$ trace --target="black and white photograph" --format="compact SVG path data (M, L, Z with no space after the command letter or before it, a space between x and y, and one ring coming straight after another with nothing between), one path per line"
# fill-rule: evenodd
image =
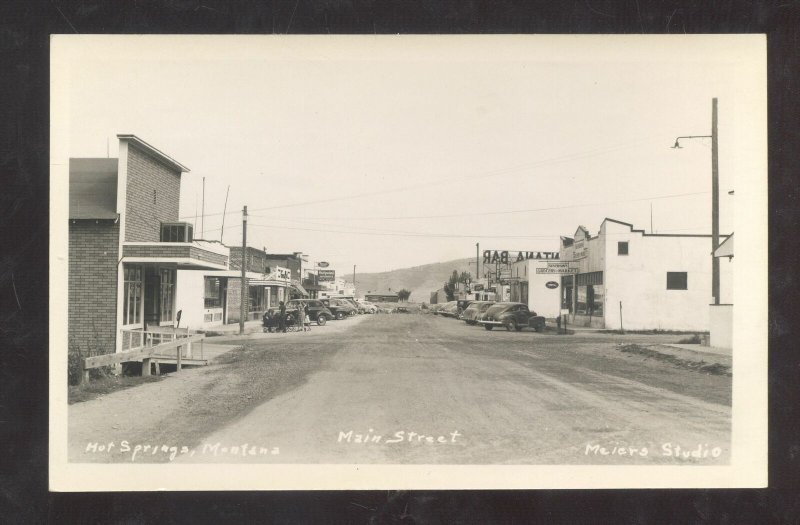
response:
M50 487L57 491L141 490L748 487L767 484L767 152L766 41L763 35L559 36L300 36L54 35L51 40L50 267Z

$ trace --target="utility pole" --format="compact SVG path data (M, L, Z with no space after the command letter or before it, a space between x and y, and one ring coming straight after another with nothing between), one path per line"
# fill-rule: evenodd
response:
M201 216L201 238L204 239L204 207L205 185L205 177L203 177L202 182L202 193Z
M719 245L719 184L718 161L718 102L716 96L712 100L712 255L712 293L714 297L714 305L720 304L720 266L719 259L714 255Z
M246 305L245 301L249 299L249 290L247 289L246 276L246 263L247 231L247 207L246 204L243 208L243 220L242 245L241 268L241 290L239 334L243 336L244 332Z
M718 100L715 96L712 100L712 126L711 135L681 136L677 137L672 149L680 149L679 139L710 138L712 142L712 250L711 254L712 260L712 293L715 305L720 304L720 269L719 260L714 254L719 245L719 184L718 161Z
M222 219L222 223L220 237L220 243L223 243L224 228L228 197L230 186L231 185L229 185L226 192L225 204L224 205Z
M479 243L476 243L476 281L481 278L480 277L480 268L479 263L480 265L479 252Z
M356 292L356 265L354 265L353 268L353 294L355 298Z

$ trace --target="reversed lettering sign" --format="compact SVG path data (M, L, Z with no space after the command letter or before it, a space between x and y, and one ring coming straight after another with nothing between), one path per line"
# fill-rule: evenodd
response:
M330 282L335 281L335 270L318 270L318 282Z
M573 259L579 259L587 257L587 248L585 240L578 240L574 242L573 255Z
M483 260L484 264L496 264L494 263L506 264L532 259L559 259L559 252L531 251L526 251L510 252L506 250L500 251L485 250L483 253Z
M574 267L570 267L568 262L548 262L546 267L535 268L535 274L557 274L561 275L566 274L578 274L578 269Z

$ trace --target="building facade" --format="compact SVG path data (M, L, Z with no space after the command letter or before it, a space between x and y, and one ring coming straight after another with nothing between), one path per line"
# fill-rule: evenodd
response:
M205 330L226 324L240 323L243 297L245 302L245 321L259 320L267 309L279 306L280 302L295 298L308 297L308 292L292 277L301 273L299 254L271 254L253 247L246 247L244 259L242 247L230 247L230 262L228 270L204 272L180 272L178 277L181 287L178 303L183 312L184 326ZM242 294L241 264L245 264L245 293ZM292 264L283 267L279 264Z
M711 289L712 273L711 254L712 248L711 235L651 234L633 228L631 224L607 218L601 224L598 234L593 236L581 225L572 238L561 238L560 261L568 263L569 270L551 281L558 285L561 309L568 311L569 322L576 325L612 329L645 329L703 331L709 331L709 304L713 302ZM732 267L725 261L721 261L720 277L723 303L729 303L732 291Z
M141 343L143 332L172 330L178 323L176 302L178 270L195 271L228 269L229 251L220 245L194 239L191 224L178 221L181 177L189 169L134 135L119 135L119 155L117 159L70 158L69 211L69 273L68 292L70 345L76 345L85 356L124 350Z

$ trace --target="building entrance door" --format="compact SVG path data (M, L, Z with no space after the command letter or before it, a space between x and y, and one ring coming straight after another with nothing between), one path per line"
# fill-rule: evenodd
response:
M159 274L154 266L146 266L144 274L144 315L145 331L151 327L158 327L160 320L160 316L161 282Z

